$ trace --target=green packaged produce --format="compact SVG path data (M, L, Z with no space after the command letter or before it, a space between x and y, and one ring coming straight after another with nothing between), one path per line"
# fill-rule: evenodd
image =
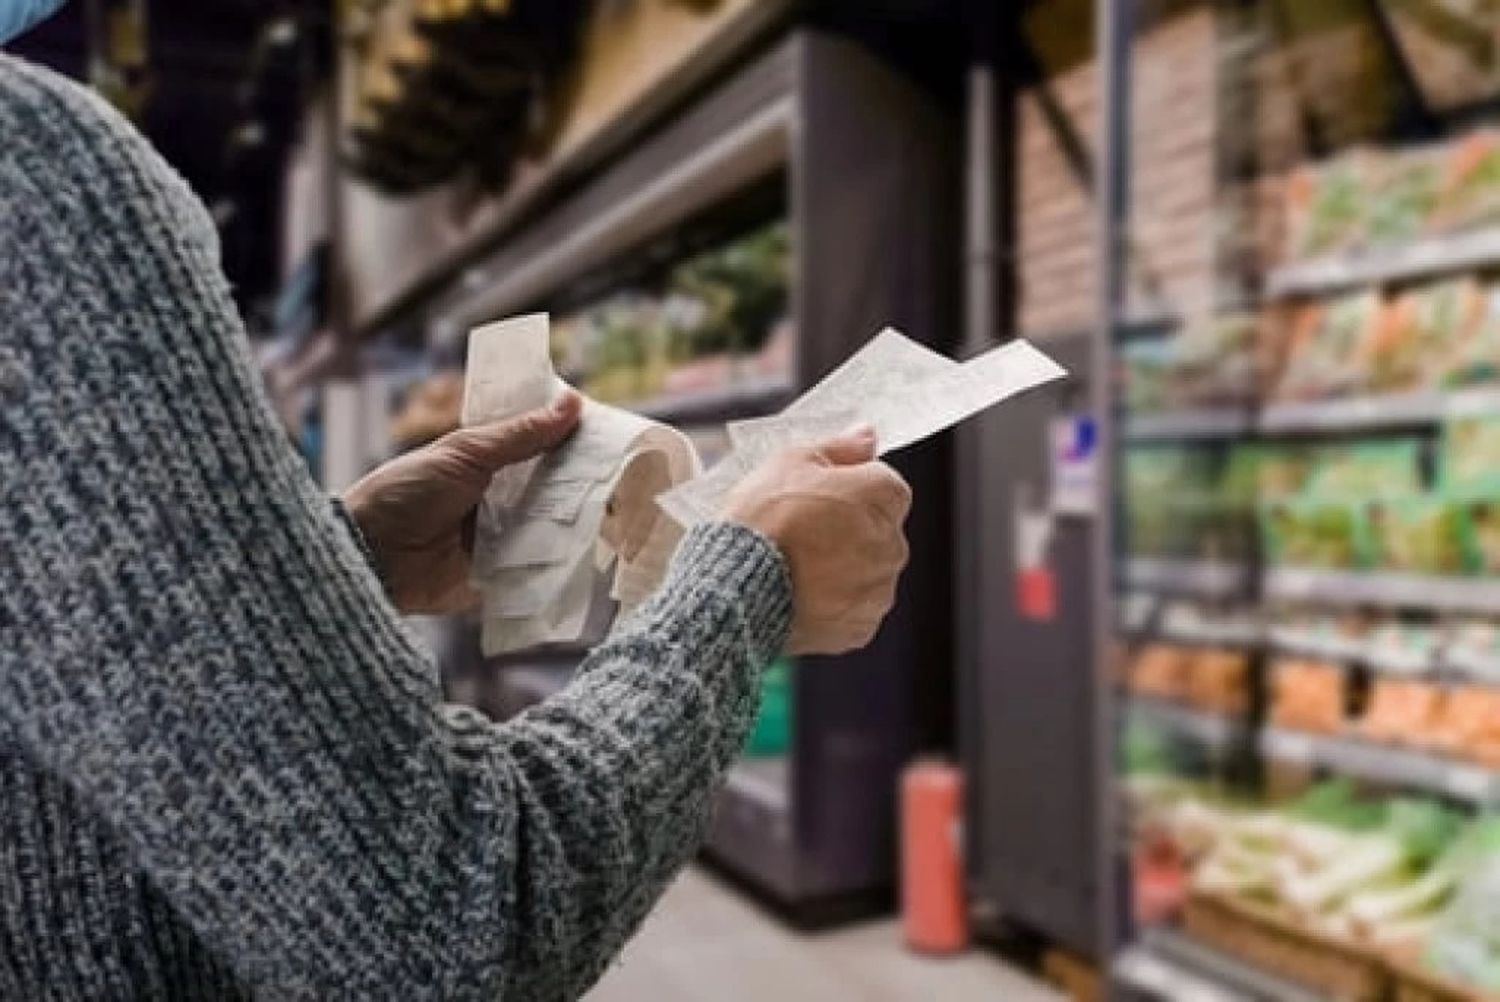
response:
M1421 234L1437 208L1443 180L1442 156L1444 151L1440 148L1410 150L1387 154L1370 171L1363 235L1371 245L1409 242Z
M1187 557L1199 555L1205 534L1212 534L1213 521L1220 517L1214 457L1210 450L1173 446L1149 446L1127 450L1123 463L1126 501L1126 520L1130 552L1140 556Z
M1421 444L1417 439L1397 438L1361 441L1352 443L1320 447L1313 453L1313 466L1306 483L1306 493L1309 497L1356 500L1377 497L1389 498L1413 494L1421 490Z
M1462 503L1466 535L1466 545L1468 568L1474 573L1485 576L1500 576L1500 498L1468 500Z
M1309 257L1350 248L1362 240L1368 203L1366 195L1366 176L1374 166L1368 152L1359 152L1298 173L1289 180L1287 187L1288 224L1294 256Z
M1447 490L1455 493L1500 494L1500 415L1488 415L1453 419L1445 425L1442 446L1442 482Z
M1461 575L1467 569L1463 507L1440 495L1419 495L1400 499L1370 501L1364 507L1365 529L1371 566L1375 569L1394 572L1441 576Z
M1261 508L1261 524L1268 562L1277 566L1337 569L1350 569L1358 566L1360 554L1357 509L1354 504L1310 499L1294 499L1267 504Z

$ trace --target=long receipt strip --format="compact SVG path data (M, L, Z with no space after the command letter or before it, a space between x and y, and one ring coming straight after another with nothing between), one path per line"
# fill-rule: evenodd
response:
M656 588L685 529L719 514L725 495L754 467L779 449L823 441L862 421L874 426L881 455L911 445L1024 390L1066 376L1065 370L1026 341L1015 341L959 364L887 328L779 415L729 423L732 452L705 473L688 439L672 428L587 399L577 433L544 459L501 470L488 491L478 513L473 569L474 583L483 595L482 647L487 656L542 644L587 641L604 634L617 611L629 612ZM471 334L462 421L467 425L503 419L549 402L564 388L550 363L547 317L532 315L484 326Z
M1066 376L1066 370L1025 340L1013 341L960 364L922 346L889 327L777 416L732 422L726 427L734 450L705 474L669 490L657 501L680 525L690 526L717 514L727 492L752 468L777 449L819 442L861 421L875 427L878 453L882 455L916 443L1022 391Z
M603 634L618 609L628 613L658 585L684 529L661 514L654 500L659 493L696 475L701 468L694 448L679 431L586 398L578 429L564 444L541 459L504 469L496 476L478 508L472 578L482 597L482 648L487 656L544 644L573 642ZM491 324L471 333L462 420L465 426L504 419L550 402L565 388L550 362L548 317L538 314Z

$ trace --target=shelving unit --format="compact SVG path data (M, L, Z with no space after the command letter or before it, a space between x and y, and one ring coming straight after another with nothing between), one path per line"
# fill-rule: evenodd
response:
M1123 425L1123 439L1132 442L1179 441L1207 440L1238 437L1255 430L1255 420L1251 410L1223 408L1135 415L1127 417Z
M1272 568L1265 573L1264 590L1267 597L1280 600L1309 602L1333 607L1366 606L1418 609L1446 612L1465 612L1500 614L1500 587L1493 581L1482 578L1447 578L1375 572L1288 568Z
M1210 712L1156 698L1134 695L1129 698L1126 709L1127 719L1162 729L1189 740L1211 751L1223 753L1242 746L1249 739L1250 727L1248 720Z
M1261 412L1254 426L1264 434L1281 434L1379 431L1396 428L1430 425L1452 418L1500 413L1500 388L1481 388L1452 392L1425 391L1377 396L1361 396L1335 400L1272 404Z
M1267 758L1286 763L1324 768L1339 774L1394 787L1423 791L1482 807L1500 806L1500 773L1474 764L1445 759L1423 751L1370 743L1353 738L1297 732L1268 727L1262 732L1259 742L1260 750Z
M1331 294L1356 286L1420 279L1453 272L1490 266L1500 263L1500 230L1486 229L1448 236L1437 236L1391 247L1377 247L1355 253L1342 253L1291 264L1271 271L1266 282L1267 295L1277 298Z
M1179 559L1134 557L1126 563L1125 584L1129 587L1180 595L1220 599L1247 595L1251 579L1250 571L1245 564Z
M1159 928L1145 931L1139 943L1121 952L1113 966L1113 977L1121 988L1134 994L1126 997L1160 1000L1164 1002L1332 1002L1323 996L1198 942L1174 930Z
M1191 116L1185 94L1156 89L1158 73L1191 71L1188 17L1163 32L1140 10L1124 41L1107 30L1097 36L1099 135L1097 282L1106 289L1100 323L1112 368L1127 377L1111 408L1121 449L1147 445L1116 464L1116 489L1157 509L1109 510L1129 538L1115 552L1245 553L1244 562L1122 557L1110 565L1117 595L1157 597L1153 611L1133 606L1102 671L1110 680L1138 667L1140 683L1172 691L1176 682L1243 684L1255 716L1242 728L1182 705L1121 692L1123 721L1147 723L1175 740L1126 732L1115 766L1162 783L1131 803L1166 820L1137 827L1156 838L1195 822L1174 796L1212 813L1227 790L1274 806L1336 776L1355 783L1317 788L1317 795L1426 797L1471 815L1500 807L1500 771L1419 748L1338 735L1302 734L1262 723L1301 699L1370 721L1372 734L1406 707L1433 706L1444 726L1487 697L1468 688L1497 678L1460 663L1456 625L1500 616L1500 583L1492 578L1276 566L1282 553L1360 534L1346 566L1479 567L1448 450L1487 435L1487 427L1451 428L1456 419L1500 416L1500 385L1448 386L1484 375L1470 352L1490 335L1500 262L1500 229L1477 209L1492 193L1474 165L1495 150L1480 128L1494 125L1494 94L1462 116L1429 106L1407 59L1416 50L1438 77L1451 31L1402 53L1390 6L1249 4L1200 27L1197 52L1217 44L1211 156L1157 151L1151 143ZM1122 998L1313 1000L1321 997L1258 965L1298 970L1296 927L1245 945L1240 961L1234 927L1187 907L1187 924L1225 942L1215 950L1172 928L1134 928L1172 919L1178 878L1193 869L1153 840L1127 855L1131 888L1112 972ZM1138 293L1153 237L1165 241L1180 218L1168 189L1188 183L1196 169L1215 225L1227 220L1256 238L1214 244L1201 272L1153 275L1195 319L1180 341L1139 345L1119 328L1118 313ZM1356 509L1368 496L1328 466L1383 471L1404 448L1400 493L1424 496L1399 512ZM1275 399L1273 387L1295 385L1314 358L1325 359L1339 397L1302 401ZM1401 242L1265 267L1294 245L1351 246L1390 238L1395 232L1424 234ZM1361 952L1369 942L1355 932L1307 940L1307 953ZM1354 126L1354 107L1389 83L1390 117ZM1266 398L1242 408L1239 376L1253 370ZM1212 342L1244 351L1210 371L1202 347ZM1181 409L1121 414L1121 398ZM1451 724L1477 750L1488 747L1477 729ZM1339 67L1359 37L1364 67ZM1232 661L1213 650L1231 642L1251 657ZM1487 228L1431 235L1482 217ZM1286 78L1272 81L1263 71L1285 58ZM1224 305L1244 290L1257 290L1254 304ZM1254 347L1240 313L1256 312ZM1070 99L1064 73L1051 82ZM1286 509L1257 507L1286 497Z

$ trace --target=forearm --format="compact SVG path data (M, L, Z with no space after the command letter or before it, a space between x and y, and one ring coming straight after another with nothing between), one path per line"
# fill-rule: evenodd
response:
M790 587L782 561L770 543L747 529L722 525L697 529L687 537L664 590L612 639L592 653L569 689L502 728L500 751L516 774L522 827L532 833L523 849L533 864L519 874L521 898L537 908L536 925L560 933L519 938L512 987L519 998L574 998L591 985L701 841L723 776L742 747L756 710L761 668L781 650L790 622Z

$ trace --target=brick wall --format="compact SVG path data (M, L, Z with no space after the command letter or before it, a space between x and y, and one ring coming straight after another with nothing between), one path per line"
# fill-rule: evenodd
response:
M1201 6L1149 28L1137 39L1132 72L1132 217L1129 309L1134 313L1203 311L1212 300L1214 273L1218 45L1213 10ZM1095 296L1093 204L1048 111L1049 104L1066 119L1092 160L1095 154L1097 122L1097 69L1091 60L1063 69L1021 95L1019 110L1017 257L1020 329L1033 337L1085 328L1095 321Z

